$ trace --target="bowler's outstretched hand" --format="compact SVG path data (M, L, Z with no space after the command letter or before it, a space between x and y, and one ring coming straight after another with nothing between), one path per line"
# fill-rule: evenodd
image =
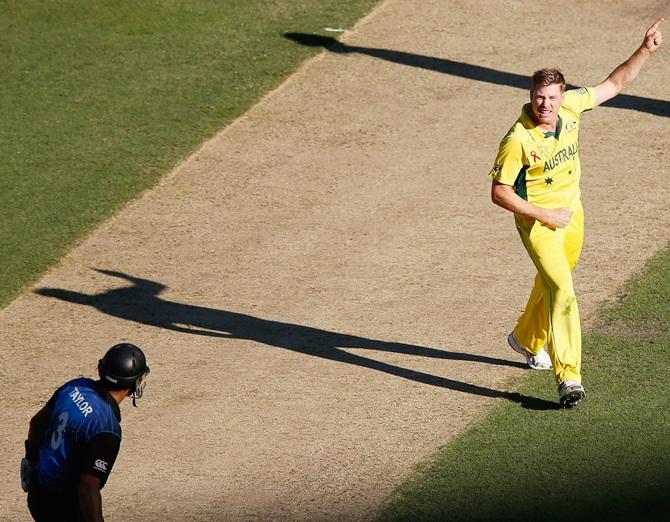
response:
M663 37L662 38L662 33L658 29L661 24L665 19L664 17L660 17L647 31L643 42L643 48L647 50L650 54L653 53L661 46Z

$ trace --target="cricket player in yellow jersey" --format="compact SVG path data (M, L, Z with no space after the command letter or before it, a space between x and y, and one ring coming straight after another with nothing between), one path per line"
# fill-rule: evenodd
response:
M614 97L637 76L646 59L661 46L662 36L658 28L665 19L661 18L648 29L639 48L601 83L593 87L565 91L566 81L558 69L541 69L532 78L529 103L524 106L518 119L503 139L490 175L493 179L491 196L494 203L514 214L516 226L523 243L537 270L534 284L527 305L516 326L508 336L510 347L525 356L531 369L554 370L561 406L568 408L577 405L585 396L581 376L581 335L579 314L571 274L577 263L582 248L584 215L580 199L580 168L578 135L582 113Z

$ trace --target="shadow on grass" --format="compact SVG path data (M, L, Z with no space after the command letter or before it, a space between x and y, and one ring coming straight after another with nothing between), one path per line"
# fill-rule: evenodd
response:
M446 447L411 480L404 484L390 498L376 522L423 521L565 522L567 511L571 522L659 521L667 519L670 508L670 455L668 439L669 413L667 352L670 342L667 334L645 342L625 337L604 335L598 331L584 335L584 349L588 372L587 401L579 407L560 415L530 412L504 404ZM641 307L635 291L627 310L617 309L618 315L640 326L650 317L668 316L667 299ZM524 393L535 394L543 385L541 377L533 375L523 386ZM654 295L668 296L668 271Z
M526 90L530 90L530 77L477 65L440 58L386 49L353 46L342 43L332 37L301 33L287 32L284 37L301 45L312 47L321 47L331 52L339 54L362 54L394 63L428 70L492 84L514 87ZM632 110L649 113L657 116L670 117L670 101L636 96L632 95L621 94L601 106ZM568 88L576 88L571 84Z
M485 397L502 398L519 404L525 408L546 410L558 408L555 403L514 393L484 387L397 366L347 351L361 349L405 354L420 357L427 357L520 368L526 365L504 359L394 342L371 339L294 324L280 322L238 313L164 300L158 295L168 287L160 283L111 270L97 270L98 272L130 282L133 286L126 286L91 295L63 289L43 288L35 290L37 294L69 302L93 307L110 316L178 332L228 339L244 339L342 363L351 364L421 383Z

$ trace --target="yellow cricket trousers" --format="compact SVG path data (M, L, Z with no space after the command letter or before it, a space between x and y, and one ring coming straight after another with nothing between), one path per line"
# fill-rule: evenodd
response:
M530 221L517 216L516 221L517 227L524 245L538 271L533 288L524 312L519 319L514 332L519 343L533 353L537 354L545 345L552 362L556 378L558 384L566 380L581 382L581 334L579 313L572 281L572 274L580 255L583 243L584 227L584 214L581 202L578 202L568 227L553 229L537 221Z

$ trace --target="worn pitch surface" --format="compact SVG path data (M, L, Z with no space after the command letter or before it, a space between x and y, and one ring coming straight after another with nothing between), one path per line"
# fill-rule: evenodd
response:
M109 520L357 520L373 514L388 493L422 461L498 402L525 398L509 395L525 372L504 338L523 306L534 273L514 230L511 216L490 204L488 171L500 141L528 98L523 77L543 66L560 66L573 84L595 85L633 51L665 1L632 0L600 5L569 0L548 12L542 2L515 0L493 10L489 1L387 0L342 39L344 45L323 52L243 117L204 145L160 183L86 238L34 287L0 312L1 404L0 520L29 520L17 474L29 417L67 377L93 374L102 351L122 339L144 347L153 370L140 410L123 403L124 444L103 499ZM587 240L575 281L586 328L599 304L615 297L623 282L668 241L670 220L667 177L670 86L667 81L670 53L664 48L649 62L618 107L600 108L584 116L581 143Z

